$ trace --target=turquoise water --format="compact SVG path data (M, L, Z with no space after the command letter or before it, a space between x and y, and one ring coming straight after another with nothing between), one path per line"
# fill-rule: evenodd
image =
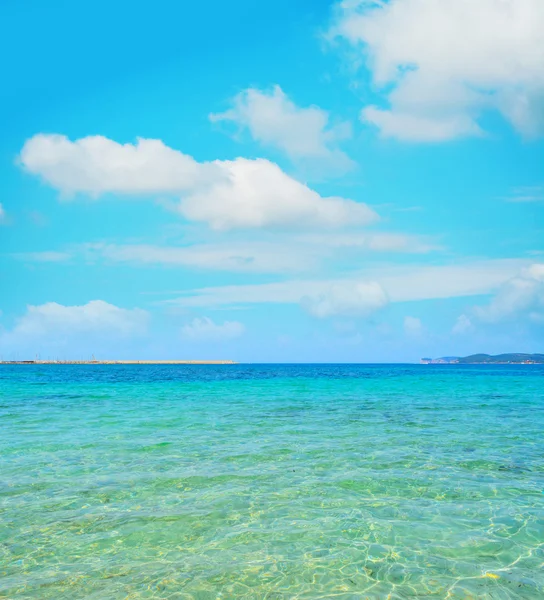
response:
M540 366L113 366L0 366L0 598L35 599L152 599L429 598L544 598L544 368Z

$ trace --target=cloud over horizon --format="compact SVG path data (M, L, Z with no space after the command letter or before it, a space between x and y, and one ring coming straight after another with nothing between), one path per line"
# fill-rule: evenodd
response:
M101 300L93 300L81 305L63 305L56 302L49 302L39 305L28 305L24 314L16 319L14 326L10 329L0 331L0 348L4 354L12 356L14 352L22 351L28 356L34 356L35 352L56 352L76 342L83 349L97 341L101 348L106 341L110 348L122 339L126 340L146 334L150 317L148 312L139 308L125 309Z
M226 321L220 324L214 322L210 317L202 317L200 318L195 318L189 323L183 326L181 330L182 337L196 342L219 341L231 340L239 337L245 333L245 326L241 323L237 321Z
M11 333L18 335L46 335L52 332L67 333L71 335L90 331L94 332L98 331L123 335L142 334L147 327L148 313L140 308L128 309L123 309L102 300L93 300L84 305L74 306L65 306L54 302L50 302L37 306L29 305L24 315L18 319Z

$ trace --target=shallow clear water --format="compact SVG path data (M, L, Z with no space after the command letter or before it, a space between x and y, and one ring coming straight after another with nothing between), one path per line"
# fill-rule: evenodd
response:
M355 598L544 598L544 368L540 366L113 366L0 366L0 598L78 599Z

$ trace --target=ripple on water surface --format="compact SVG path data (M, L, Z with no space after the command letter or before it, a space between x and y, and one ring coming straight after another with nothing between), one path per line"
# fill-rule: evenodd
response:
M1 367L0 374L0 598L79 599L166 598L170 599L263 598L465 598L544 598L544 387L543 367L381 366L110 366Z

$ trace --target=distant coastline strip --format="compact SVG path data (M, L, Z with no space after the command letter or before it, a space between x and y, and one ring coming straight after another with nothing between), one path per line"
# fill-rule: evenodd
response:
M544 364L544 354L533 354L511 353L493 356L486 354L477 354L465 357L422 358L420 362L423 364Z
M238 363L230 360L78 360L13 360L9 361L0 361L0 364L7 365L117 365L188 365L233 365Z

